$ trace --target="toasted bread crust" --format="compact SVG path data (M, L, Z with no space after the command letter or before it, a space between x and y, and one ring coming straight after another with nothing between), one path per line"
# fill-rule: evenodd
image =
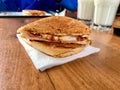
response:
M24 26L23 26L17 30L17 33L21 33L25 31L28 32L32 32L36 33L40 34L38 33L46 34L61 35L77 35L90 34L90 30L88 26L80 22L79 21L69 17L63 16L51 16L53 17L49 17L41 19L31 23Z

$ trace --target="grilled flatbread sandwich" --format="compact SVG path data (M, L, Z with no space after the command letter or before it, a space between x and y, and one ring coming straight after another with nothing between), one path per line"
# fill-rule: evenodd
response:
M43 18L34 22L28 24L19 28L17 31L18 34L20 34L21 38L26 41L29 45L42 52L48 55L55 57L64 57L68 56L81 52L86 47L91 44L91 40L89 36L90 36L90 30L88 26L72 18L64 16L51 16L53 17L49 17Z
M46 14L46 12L45 11L35 10L22 10L22 12L24 15L31 16L45 16Z

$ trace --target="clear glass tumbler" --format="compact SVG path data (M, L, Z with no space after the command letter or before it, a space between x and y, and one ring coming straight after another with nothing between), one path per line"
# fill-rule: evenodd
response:
M112 29L113 28L111 28L117 12L118 7L120 3L120 0L94 0L94 4L95 8L94 13L93 22L91 26L92 29L99 30L108 31Z
M85 23L86 24L90 25L93 17L94 11L94 0L78 0L78 10L77 19Z

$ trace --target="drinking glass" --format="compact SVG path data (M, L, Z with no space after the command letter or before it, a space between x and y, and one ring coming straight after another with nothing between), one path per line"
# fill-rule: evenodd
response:
M94 8L94 0L78 0L78 10L77 19L85 23L85 24L89 24L87 25L91 24L92 18L93 18Z
M93 21L92 26L91 24L92 29L99 30L108 31L112 29L113 28L111 28L117 12L118 7L120 3L120 0L94 0L94 5L95 7Z

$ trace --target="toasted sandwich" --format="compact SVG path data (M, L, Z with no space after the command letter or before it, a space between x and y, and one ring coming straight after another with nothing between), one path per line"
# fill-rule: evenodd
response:
M27 42L25 43L27 43L36 49L39 50L44 53L54 57L64 57L72 55L80 52L87 46L91 44L90 34L91 32L89 31L91 31L88 26L80 22L79 21L69 17L63 16L54 16L50 17L44 18L28 24L19 28L17 31L18 34L20 34L21 38Z
M46 14L46 12L45 11L35 10L22 10L22 12L24 15L31 16L45 16Z

